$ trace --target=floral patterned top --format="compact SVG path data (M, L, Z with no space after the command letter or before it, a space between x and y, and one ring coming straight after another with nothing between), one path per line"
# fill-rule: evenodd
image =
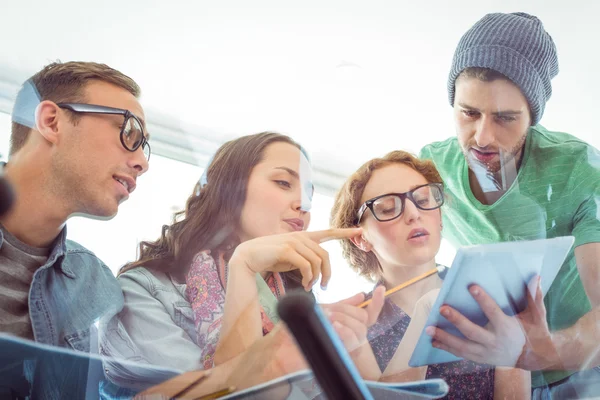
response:
M494 376L495 370L493 366L479 364L465 360L461 361L431 365L427 368L426 379L440 378L446 381L449 387L449 393L444 399L493 399L494 389ZM381 371L384 371L395 353L409 325L411 319L405 312L389 299L386 299L378 321L368 329L368 338Z
M221 253L216 261L211 255L209 251L204 251L197 254L193 260L186 279L186 296L192 307L197 336L196 341L201 350L203 367L208 369L213 367L214 355L219 339L222 318L224 313L225 293L227 273L227 265ZM267 276L266 282L273 295L278 299L285 294L285 288L280 274L274 273ZM261 307L261 316L264 335L272 330L274 325Z

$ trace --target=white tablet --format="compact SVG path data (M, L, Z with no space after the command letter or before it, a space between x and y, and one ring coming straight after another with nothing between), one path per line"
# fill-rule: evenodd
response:
M409 366L414 367L456 361L461 359L448 352L432 347L432 338L424 332L427 326L436 326L458 337L465 338L456 328L439 313L439 308L444 304L449 305L480 326L486 325L488 320L468 290L472 284L478 284L493 298L506 314L515 315L524 309L527 304L526 290L528 282L536 275L540 275L542 290L545 296L567 256L574 242L574 237L567 236L548 239L500 243L463 247L458 250L455 258L445 278L441 289L409 362Z

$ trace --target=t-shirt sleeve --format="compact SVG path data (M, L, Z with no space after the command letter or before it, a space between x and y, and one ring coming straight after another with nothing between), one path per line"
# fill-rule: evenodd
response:
M600 153L591 146L586 155L576 167L578 172L572 182L572 193L579 194L575 197L582 200L573 217L573 234L575 237L575 247L589 243L600 242Z
M431 145L427 145L422 148L421 149L418 156L421 159L432 159L431 151L430 146L431 148Z

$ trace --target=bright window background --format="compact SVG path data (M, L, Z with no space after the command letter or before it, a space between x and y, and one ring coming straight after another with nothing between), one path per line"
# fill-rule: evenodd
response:
M35 1L13 1L0 12L0 44L4 54L0 62L0 79L6 74L17 83L53 60L85 60L105 63L133 77L143 89L142 102L149 120L165 122L165 129L190 126L189 133L201 135L184 147L198 149L197 165L203 166L210 145L236 136L270 130L288 134L308 148L315 166L334 175L347 176L365 161L397 148L416 152L425 144L453 136L452 110L447 101L446 81L454 49L463 33L486 13L524 11L538 16L558 47L560 74L552 81L553 91L542 122L549 129L568 132L600 148L600 131L595 117L599 104L600 82L597 78L600 53L595 50L600 33L600 2L587 0L559 1L520 1L434 0L426 2L333 0L293 2L266 0L179 1L107 0L81 6L80 0ZM69 236L95 251L114 271L135 257L138 240L157 238L162 225L170 222L173 211L181 209L201 172L201 168L153 155L151 168L129 201L123 204L117 218L107 222L76 218L69 222ZM335 274L327 292L318 295L324 302L338 299L369 288L348 269L335 243L327 243ZM332 198L316 192L311 229L327 228ZM1 152L6 153L9 124L8 116L0 114ZM444 241L437 261L449 266L455 251ZM52 21L52 40L48 40L48 21ZM174 158L178 158L180 148L171 149ZM85 43L81 38L76 32L85 32ZM26 15L27 29L22 27Z
M104 221L81 217L73 217L68 224L68 236L93 251L116 273L123 264L136 258L138 245L141 240L154 240L159 237L163 224L171 223L173 212L184 209L186 202L203 170L202 168L163 157L152 155L151 169L139 179L137 188L128 201L121 205L117 216L109 221ZM357 276L350 268L341 254L341 248L337 242L324 243L324 248L329 252L333 270L331 283L326 291L321 291L316 284L316 294L321 302L330 302L348 297L358 292L370 290L373 285ZM316 193L313 202L310 230L328 229L330 211L333 205L333 198ZM453 259L453 248L447 244L445 251L440 252L440 258Z
M139 179L136 190L127 201L120 206L118 215L110 221L105 221L82 217L72 217L68 223L68 237L78 242L92 251L106 263L115 274L126 263L136 259L139 241L157 239L164 224L169 224L175 211L182 210L203 170L199 167L152 154L151 167L148 172ZM330 302L345 298L361 291L369 291L373 285L357 276L350 268L342 256L340 247L337 242L324 243L324 248L329 252L333 270L332 279L327 291L323 291L316 285L316 294L321 302ZM310 230L328 229L330 211L333 205L333 198L315 193L312 212ZM5 158L8 153L10 118L7 114L0 113L0 152ZM437 261L449 266L454 254L454 249L447 243L443 244Z

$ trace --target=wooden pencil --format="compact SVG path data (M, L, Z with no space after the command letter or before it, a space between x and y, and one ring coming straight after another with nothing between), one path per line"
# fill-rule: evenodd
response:
M432 275L436 273L440 273L445 267L441 266L437 266L437 267L430 270L399 285L385 292L384 297L386 297L392 294L397 292L402 289L415 283ZM372 299L369 299L360 304L358 307L363 308L372 302Z

